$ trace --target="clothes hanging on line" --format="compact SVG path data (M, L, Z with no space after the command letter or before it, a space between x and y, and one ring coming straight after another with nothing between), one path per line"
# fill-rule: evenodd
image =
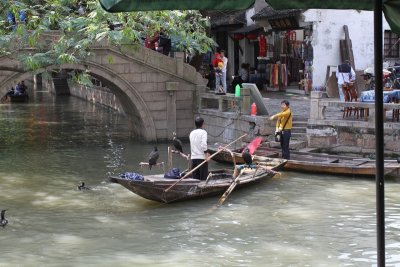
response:
M266 68L270 70L269 75L270 76L269 81L270 81L269 86L275 88L286 88L288 84L288 70L286 64L269 64L270 66Z

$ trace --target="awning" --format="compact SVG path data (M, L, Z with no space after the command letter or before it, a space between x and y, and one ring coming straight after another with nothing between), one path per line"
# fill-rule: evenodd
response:
M244 10L248 8L254 4L254 0L185 0L100 0L100 4L106 11L111 12L119 12L142 11L165 10Z
M111 12L147 11L158 10L243 10L249 8L254 2L254 0L145 0L99 0L101 5L106 11ZM368 0L354 0L350 1L346 0L329 1L325 0L266 0L274 9L308 9L312 8L331 9L344 9L367 10L374 10L374 1ZM390 25L392 31L400 34L400 0L383 0L384 4L383 9L386 19Z
M262 27L258 25L254 24L252 25L243 27L233 31L230 33L246 33L254 31L261 29L262 29Z
M350 1L346 0L329 1L325 0L284 0L267 0L267 3L271 5L275 9L308 9L312 8L319 9L344 9L367 10L374 10L374 1L368 0L354 0ZM400 0L383 0L383 10L385 17L389 24L393 32L400 34Z

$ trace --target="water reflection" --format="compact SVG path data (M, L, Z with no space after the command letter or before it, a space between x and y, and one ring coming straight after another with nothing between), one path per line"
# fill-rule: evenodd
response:
M107 177L127 170L147 173L162 172L158 170L139 169L138 162L145 161L153 145L130 141L130 133L125 119L106 110L73 98L54 99L42 93L40 102L21 105L2 105L0 123L0 208L8 208L9 225L4 229L0 229L0 266L233 266L372 266L376 263L375 224L375 184L373 180L289 173L244 190L233 192L222 208L215 208L216 198L166 205L145 200L116 184L108 184ZM387 266L400 266L399 239L400 184L389 181L386 188L387 246ZM76 189L80 181L84 181L94 190L82 192ZM159 144L160 160L166 161L167 148L166 144ZM176 157L176 165L184 170L187 163Z

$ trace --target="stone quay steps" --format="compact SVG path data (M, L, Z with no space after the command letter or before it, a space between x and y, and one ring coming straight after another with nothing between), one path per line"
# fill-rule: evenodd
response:
M298 150L303 149L307 147L307 141L306 141L291 139L289 146L290 150ZM266 147L275 148L281 148L280 143L278 142L273 141L269 141L264 143Z
M306 133L307 125L307 121L301 120L297 120L296 117L293 121L292 132L292 136L291 138L292 140L305 141L307 140Z

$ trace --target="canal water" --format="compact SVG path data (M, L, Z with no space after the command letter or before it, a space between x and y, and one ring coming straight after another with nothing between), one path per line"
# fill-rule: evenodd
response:
M216 209L217 198L166 205L142 199L119 185L107 182L108 175L129 171L150 173L137 167L140 161L145 161L153 145L131 140L126 119L105 108L96 106L71 97L55 97L45 92L38 92L34 100L26 104L0 104L0 209L7 209L8 226L0 230L0 266L200 266L375 266L376 259L375 214L375 185L374 180L293 173L284 173L280 176L253 187L233 192L222 207ZM386 222L387 266L400 266L400 182L388 181L386 187ZM167 144L158 144L161 155L160 160L166 160ZM91 187L91 191L79 191L76 186L82 181ZM183 169L187 163L178 158L175 165ZM163 172L156 168L151 173Z

